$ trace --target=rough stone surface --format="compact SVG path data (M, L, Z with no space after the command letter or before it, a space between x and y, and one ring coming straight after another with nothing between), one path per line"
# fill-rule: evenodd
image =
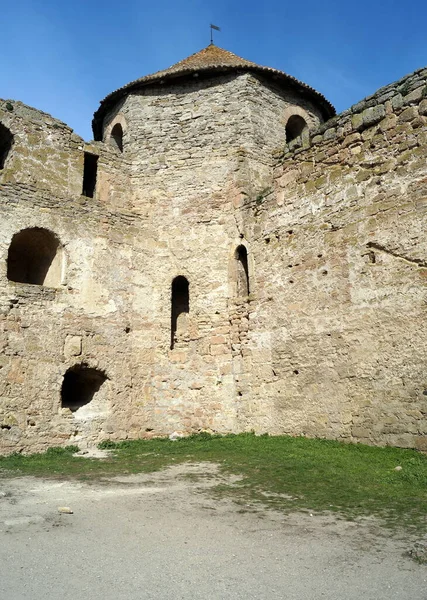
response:
M351 121L352 131L345 137L310 146L297 155L287 152L275 171L275 190L263 205L248 237L265 284L259 290L251 335L270 352L268 362L273 367L270 381L255 374L251 379L252 396L263 400L267 430L338 438L354 441L426 448L427 419L427 388L424 373L425 344L421 333L425 315L425 285L427 270L425 231L427 216L427 134L425 124L418 126L418 107L404 108L386 98L384 107L375 114L388 116L358 134L366 112L380 107L366 108L366 104L385 95L381 89L377 95L359 104L351 117L336 117L342 129ZM413 78L417 87L425 84L427 70L422 70L392 86L396 91L404 86L409 94Z
M157 81L122 98L103 120L103 141L85 143L64 124L16 101L0 101L0 121L15 137L0 174L0 197L3 205L0 272L0 451L41 451L50 446L199 431L237 432L245 430L315 436L426 449L427 420L426 343L422 334L425 314L427 187L425 91L427 70L419 71L387 87L322 125L322 111L296 90L240 69L199 79L191 75L163 86ZM60 243L61 257L55 259L59 279L54 288L8 280L7 261L13 235L22 230L37 227L52 231ZM77 365L100 372L105 380L88 403L74 411L61 405L61 390L66 372ZM171 283L179 275L189 281L189 312L181 321L171 350ZM99 156L94 198L82 196L84 152ZM247 250L249 296L238 296L236 249L243 244ZM303 115L309 130L286 146L286 121L292 114ZM123 129L123 154L110 141L112 127L119 122Z

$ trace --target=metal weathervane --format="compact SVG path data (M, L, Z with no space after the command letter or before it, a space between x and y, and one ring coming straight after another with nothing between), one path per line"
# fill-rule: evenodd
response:
M215 25L211 24L210 27L210 32L211 36L210 43L213 44L213 30L220 31L221 31L220 27L219 27Z

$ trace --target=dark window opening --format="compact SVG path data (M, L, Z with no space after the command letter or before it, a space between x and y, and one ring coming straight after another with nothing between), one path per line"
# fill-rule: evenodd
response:
M250 292L249 283L248 256L246 246L241 245L236 249L235 256L237 263L237 297L243 297L248 296Z
M189 282L184 276L178 276L172 281L171 300L171 350L175 347L177 343L183 340L188 331L189 298Z
M91 402L94 396L99 390L107 378L104 373L96 369L87 367L85 364L77 365L71 368L65 373L61 390L61 404L63 408L68 408L73 412L86 405Z
M7 265L7 278L11 281L22 283L41 285L45 285L53 287L60 285L61 279L62 259L62 253L59 241L53 233L43 228L31 228L20 231L13 236L8 252Z
M307 128L307 124L305 120L301 116L297 115L293 115L288 119L286 126L286 142L288 143L302 134L305 129Z
M117 149L121 152L123 152L123 129L120 123L116 123L112 129L111 134L110 141L110 145Z
M4 125L0 123L0 169L4 168L6 160L11 149L13 142L13 136L11 132Z
M83 187L82 194L87 197L93 198L95 190L96 185L98 156L90 153L84 152L84 164L83 183Z

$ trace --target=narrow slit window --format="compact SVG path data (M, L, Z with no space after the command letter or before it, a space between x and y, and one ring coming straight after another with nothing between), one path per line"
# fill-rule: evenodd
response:
M116 123L113 128L111 132L110 143L111 146L117 149L121 152L123 152L123 129L120 123Z
M189 282L184 276L178 276L172 281L171 300L171 350L181 343L187 341L188 329L189 301Z
M245 246L241 245L236 250L235 256L237 264L237 297L243 297L248 296L250 292L249 280L248 257L247 250Z
M302 134L306 129L308 127L306 122L301 116L297 115L293 115L288 119L286 126L286 142L288 143Z
M93 198L95 192L97 176L97 172L98 156L90 153L84 152L84 164L83 183L83 187L82 194L87 197Z
M4 168L5 164L13 143L13 136L7 127L0 123L0 170Z

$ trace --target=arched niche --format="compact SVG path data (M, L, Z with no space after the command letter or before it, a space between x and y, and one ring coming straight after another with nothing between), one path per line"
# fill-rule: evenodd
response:
M8 157L13 144L13 136L9 129L0 122L0 170L4 168L6 161Z
M32 228L24 229L13 235L8 251L7 264L7 278L11 281L22 283L40 285L48 287L59 287L61 283L63 262L63 248L59 240L53 232L43 228L34 227Z
M103 139L104 143L115 149L118 152L122 153L125 148L125 142L127 127L127 123L124 116L121 112L117 112L110 120L106 120L103 125Z
M301 135L308 129L308 125L306 120L300 115L296 114L290 116L286 124L286 142L288 143L295 139Z
M109 143L112 147L116 149L122 153L123 151L123 128L121 123L116 123L113 127L110 134Z
M186 336L188 333L188 317L190 308L189 287L189 281L183 276L179 276L173 279L171 289L171 350L175 347L177 343L184 341Z

